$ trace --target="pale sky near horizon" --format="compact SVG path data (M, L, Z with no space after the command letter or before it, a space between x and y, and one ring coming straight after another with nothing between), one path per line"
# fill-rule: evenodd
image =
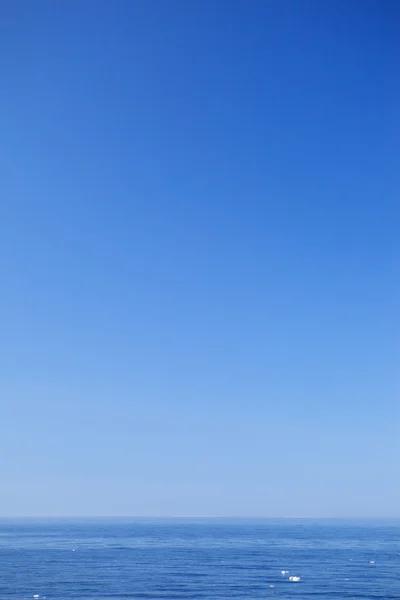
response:
M5 0L0 8L1 138L0 263L0 517L9 515L356 516L400 516L399 441L399 131L400 82L398 78L400 5L394 1L198 0L37 1Z

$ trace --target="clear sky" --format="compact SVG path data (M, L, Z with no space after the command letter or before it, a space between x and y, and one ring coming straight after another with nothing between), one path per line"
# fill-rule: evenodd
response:
M0 32L1 89L0 329L0 515L185 515L308 516L397 516L400 508L399 375L400 144L399 3L394 1L202 0L47 0L6 0L1 3Z

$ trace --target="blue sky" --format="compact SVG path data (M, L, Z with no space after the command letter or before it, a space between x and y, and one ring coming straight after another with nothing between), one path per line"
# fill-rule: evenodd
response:
M400 483L397 474L400 448L398 396L399 332L399 157L398 3L389 1L168 1L17 1L2 2L0 26L1 95L0 100L1 140L0 265L1 278L0 415L1 515L118 515L399 516Z

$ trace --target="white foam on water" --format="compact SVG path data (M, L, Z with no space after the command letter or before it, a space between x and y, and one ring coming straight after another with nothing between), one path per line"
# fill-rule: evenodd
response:
M290 576L288 581L297 582L301 581L301 578L297 576Z
M372 560L371 559L370 564L375 564L375 562L376 561Z
M282 570L281 573L283 575L290 573L288 572L290 571Z

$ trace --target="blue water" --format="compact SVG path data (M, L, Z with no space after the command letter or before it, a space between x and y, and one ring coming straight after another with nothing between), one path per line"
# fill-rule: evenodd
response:
M16 522L0 520L0 599L30 599L37 594L48 600L137 599L141 598L180 599L210 598L215 599L322 599L400 599L400 522L354 522L290 520L145 520L122 519L118 520L41 521L23 520ZM288 581L290 575L302 577L298 583ZM281 570L289 570L288 574L282 575Z

